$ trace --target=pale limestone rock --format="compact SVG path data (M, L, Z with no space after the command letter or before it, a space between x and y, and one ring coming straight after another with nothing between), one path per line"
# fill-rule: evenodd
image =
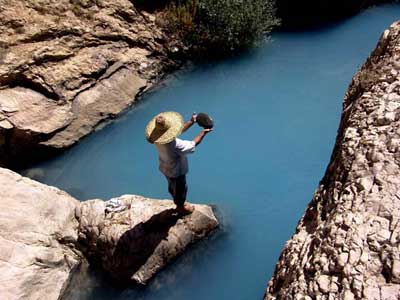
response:
M41 143L42 145L51 146L55 148L64 148L70 146L76 142L82 137L93 131L97 124L103 120L105 115L112 116L116 116L123 110L129 106L132 101L132 96L135 95L146 86L146 81L133 72L126 68L121 68L110 76L102 79L92 88L79 94L73 103L73 109L74 113L80 116L73 120L66 129L56 134L48 140Z
M365 287L363 291L363 298L367 300L380 300L380 292L379 288L375 287Z
M331 161L324 177L296 230L296 234L286 244L266 292L265 299L271 300L296 298L298 296L308 295L314 299L333 299L356 300L366 299L383 300L400 299L400 221L400 157L399 153L400 141L400 101L400 21L392 25L382 36L376 48L362 68L355 76L345 96L341 123Z
M321 275L316 279L319 287L320 291L324 293L328 293L330 289L329 287L330 285L330 277L326 275Z
M354 294L349 290L347 290L344 292L343 299L344 300L354 300L355 298Z
M174 210L175 206L172 201L147 199L139 196L126 195L116 198L129 208L123 212L105 214L105 202L98 200L87 201L82 204L77 214L80 221L79 234L79 242L83 246L82 251L88 257L89 261L98 264L120 282L127 282L132 281L140 284L144 284L169 262L185 251L188 246L197 241L202 239L218 227L218 222L209 206L201 205L195 205L195 210L192 214L185 216L178 215Z
M381 287L381 300L398 300L400 296L400 288L399 286L395 286L385 285Z
M144 91L152 87L165 73L177 68L180 62L170 59L170 43L180 47L178 42L163 33L153 14L144 14L136 10L132 1L126 0L79 1L61 0L55 5L53 0L40 0L8 1L0 0L0 166L19 167L70 146L94 130L100 123L116 116L133 104Z
M192 244L204 238L216 229L219 224L210 206L202 205L195 205L195 210L192 214L185 216L176 215L172 201L150 199L132 195L126 195L118 198L126 204L126 209L119 212L105 213L106 203L101 200L78 201L59 189L45 185L21 176L9 170L0 168L0 240L0 299L15 300L31 299L36 300L53 300L60 299L66 290L74 272L87 258L90 263L98 264L121 283L125 280L128 284L134 282L144 284L169 263L182 253Z
M50 134L68 125L71 121L73 116L70 103L68 103L61 105L54 101L49 100L41 94L30 89L16 87L4 90L0 90L0 114L6 117L3 129L10 129L14 127L20 130L36 133Z
M80 203L67 194L55 188L44 185L19 175L11 171L0 168L0 229L0 291L1 299L11 300L16 299L58 299L68 282L71 271L80 264L81 257L78 251L74 251L74 246L77 241L77 235L78 223L74 216L75 207Z

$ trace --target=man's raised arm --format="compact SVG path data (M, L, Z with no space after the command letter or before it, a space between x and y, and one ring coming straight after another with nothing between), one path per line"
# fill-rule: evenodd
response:
M182 131L182 133L188 130L196 121L197 114L195 113L193 113L191 119L184 124Z

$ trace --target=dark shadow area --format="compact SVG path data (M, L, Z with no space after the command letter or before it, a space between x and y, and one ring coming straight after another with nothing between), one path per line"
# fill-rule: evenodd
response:
M157 247L163 240L167 238L170 228L173 227L181 216L173 209L163 210L161 213L152 216L148 221L140 223L133 228L127 231L120 237L113 255L113 265L115 270L113 273L113 277L118 280L118 283L129 283L129 279L138 271L140 267L144 265L149 258L154 252Z
M169 2L172 2L169 0L150 0L152 1L146 0L131 0L131 1L137 9L142 10L144 10L148 12L153 12L159 9L161 9L165 7Z
M310 29L317 28L323 25L329 25L333 23L356 14L369 6L393 2L399 2L394 0L339 0L335 1L319 0L305 0L301 1L285 0L277 0L276 3L278 16L283 21L280 30L285 31L309 30Z

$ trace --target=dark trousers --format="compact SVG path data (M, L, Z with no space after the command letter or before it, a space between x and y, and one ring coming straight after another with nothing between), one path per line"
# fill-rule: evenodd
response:
M173 198L174 202L177 206L183 206L183 205L186 200L187 190L186 177L187 176L183 175L175 178L172 178L166 177L168 182L168 190L169 192Z

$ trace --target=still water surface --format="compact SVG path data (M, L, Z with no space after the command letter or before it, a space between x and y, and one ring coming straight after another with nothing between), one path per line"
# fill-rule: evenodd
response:
M165 86L149 95L120 119L85 139L75 147L51 161L39 165L23 173L45 183L62 188L80 199L97 198L105 199L123 194L139 194L156 198L168 198L165 178L158 172L156 149L144 140L144 129L148 121L159 112L169 110L178 111L188 119L193 111L209 113L215 119L216 127L190 158L189 189L189 200L196 203L216 204L223 219L223 230L212 239L196 246L164 271L144 289L115 290L105 281L94 281L88 286L76 288L73 298L89 299L194 300L218 300L223 299L240 300L261 299L284 243L292 234L328 163L335 138L340 116L342 99L352 77L374 47L382 31L400 16L400 5L387 5L370 9L346 21L312 31L276 33L270 42L250 53L214 64L199 66L188 72L178 75ZM183 137L191 140L198 132L200 128L193 126Z

